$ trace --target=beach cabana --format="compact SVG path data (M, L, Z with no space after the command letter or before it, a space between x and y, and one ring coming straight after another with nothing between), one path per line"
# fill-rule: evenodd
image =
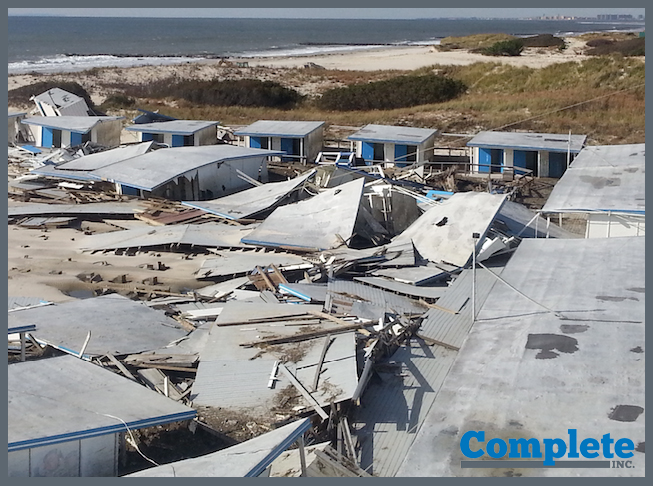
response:
M42 116L89 116L93 114L89 108L85 100L81 97L60 88L55 87L32 98Z
M152 141L168 145L170 147L212 145L217 143L217 126L219 122L214 121L192 120L168 120L164 121L156 121L148 123L137 123L131 126L126 127L126 130L137 134L139 142Z
M267 182L267 158L272 155L280 155L282 152L247 148L223 144L196 147L181 147L160 149L127 158L95 158L92 163L82 163L88 156L73 161L74 167L64 164L59 168L51 169L45 168L37 169L34 173L51 177L69 178L79 180L113 182L117 193L142 197L160 197L173 200L194 201L212 199L250 188L254 185L250 180L257 182ZM83 168L91 170L74 170Z
M235 136L244 137L245 147L278 150L285 152L282 161L313 162L322 149L324 137L323 130L325 122L315 121L282 121L260 120L248 126L234 132Z
M69 355L8 365L8 477L116 477L119 473L119 456L125 452L125 434L135 430L187 421L197 416L195 410L120 375L95 364Z
M586 139L586 135L535 133L523 133L488 131L483 131L471 139L466 145L471 148L471 172L481 174L497 174L509 179L514 176L529 175L537 177L559 178L583 147Z
M624 236L645 236L645 144L625 144L584 147L555 186L542 210L550 218L560 219L572 216L586 220L585 236L589 238L597 238Z
M434 129L369 124L347 138L356 143L356 155L363 158L367 165L380 164L387 166L394 166L403 167L413 164L419 164L433 159L434 140L438 132Z
M110 148L119 146L123 116L64 116L36 116L23 119L22 123L30 128L37 146L49 148L62 148L79 145L89 141Z

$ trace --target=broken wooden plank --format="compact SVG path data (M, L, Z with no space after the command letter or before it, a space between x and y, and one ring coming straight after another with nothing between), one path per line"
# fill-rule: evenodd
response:
M311 405L323 420L327 420L329 416L323 409L317 401L311 394L287 368L283 363L279 363L279 368L286 376L297 389Z
M138 381L136 379L127 369L113 354L109 353L107 353L106 357L128 378L134 381Z
M360 329L360 324L349 324L340 328L333 328L305 333L296 334L289 336L266 338L253 342L239 344L240 346L247 347L253 347L261 345L269 345L282 344L307 340L323 336L329 334L337 334Z
M318 387L319 378L324 360L328 349L334 338L332 338L330 334L327 334L321 354L317 365L313 383L312 390L314 393Z

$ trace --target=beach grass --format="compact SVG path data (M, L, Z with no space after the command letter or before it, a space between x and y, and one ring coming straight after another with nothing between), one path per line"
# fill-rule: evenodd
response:
M467 133L493 129L532 130L547 133L568 133L584 134L595 143L643 143L645 138L645 107L644 97L645 65L640 60L616 55L589 59L581 63L573 62L556 64L540 69L510 66L497 63L478 63L466 66L432 66L415 71L414 74L433 72L460 80L469 87L465 94L449 101L390 110L340 111L321 110L309 100L291 110L245 107L218 107L198 106L178 100L148 100L143 107L147 109L159 109L172 116L189 119L206 119L217 120L227 125L245 125L260 119L299 120L326 120L328 124L342 126L360 126L369 123L410 125L421 127L433 127L443 132ZM366 72L347 72L346 77L349 82L377 79L377 75ZM328 77L334 75L328 72L318 75ZM337 83L347 84L340 78Z

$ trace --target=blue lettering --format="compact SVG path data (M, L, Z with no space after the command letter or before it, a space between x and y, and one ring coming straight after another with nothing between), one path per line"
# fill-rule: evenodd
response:
M474 438L479 442L484 442L485 435L484 431L467 431L463 436L460 443L461 451L465 457L472 458L477 458L481 457L484 453L483 449L479 449L478 451L472 451L469 445L469 441Z
M628 458L634 456L633 452L624 452L626 451L630 451L634 450L634 444L632 440L625 438L623 438L616 441L615 446L615 453L618 457L623 458Z
M578 452L577 451L577 430L575 429L568 429L568 433L570 438L569 444L569 448L568 457L571 458L578 458L579 456Z
M495 458L500 458L504 457L507 451L507 445L505 441L501 439L495 438L488 441L487 446L487 453L490 457ZM499 445L499 450L497 453L495 445Z
M599 442L595 439L591 438L587 438L582 441L580 445L580 451L584 458L595 458L599 456L598 452L591 452L599 450Z
M509 457L512 458L529 458L533 457L538 458L542 457L539 440L533 438L529 439L519 438L521 439L513 439L509 439L510 448ZM529 450L529 445L531 446L532 456Z
M564 440L560 439L544 439L543 442L544 442L545 456L543 464L546 466L555 465L553 458L560 458L564 456L567 448ZM552 446L557 445L557 450L555 453Z
M611 444L615 441L611 438L609 433L602 435L601 443L603 447L603 454L604 458L613 458L614 456L611 451Z

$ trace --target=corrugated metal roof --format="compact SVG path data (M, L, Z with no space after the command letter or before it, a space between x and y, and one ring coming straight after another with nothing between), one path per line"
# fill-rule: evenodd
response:
M582 135L536 133L503 132L493 131L485 131L479 133L466 144L469 146L473 146L493 148L511 148L525 150L543 150L557 152L567 152L578 153L583 147L587 137Z
M263 120L259 120L248 126L234 132L235 135L240 136L248 135L253 136L293 137L304 137L318 129L322 128L326 123L322 121L285 121Z
M430 129L400 126L388 126L384 125L368 124L360 130L348 137L349 140L377 142L420 144L426 141L430 137L436 135L438 131L434 129Z
M40 298L32 297L8 296L8 310L10 311L18 309L44 305L50 304L52 303Z
M79 133L86 133L93 129L96 125L107 122L124 119L122 116L37 116L26 118L22 120L23 124L47 127Z
M409 450L437 395L458 353L439 346L429 346L421 340L417 338L411 340L396 351L393 356L380 365L396 363L396 369L393 373L391 366L386 366L386 371L376 373L380 379L372 380L362 396L360 408L356 410L352 422L353 432L360 445L360 466L376 476L383 477L390 477L394 476Z
M255 477L261 474L271 463L277 457L301 437L311 426L311 418L304 418L278 428L259 436L236 445L202 456L155 467L127 475L124 477Z
M542 209L543 212L588 211L623 211L643 214L645 210L645 144L632 144L628 145L612 145L587 147L583 149L557 183Z
M308 302L325 302L326 298L327 288L327 284L311 283L283 283L278 286L279 291L283 291L300 298Z
M395 293L402 294L415 299L423 298L428 299L436 299L442 296L447 287L441 286L417 286L397 281L389 278L379 277L354 277L355 280L364 284L381 288Z
M274 207L316 172L312 170L304 174L287 181L268 183L213 200L190 202L182 202L183 205L203 210L209 213L218 215L231 220L247 219Z
M277 208L264 222L247 237L242 239L243 243L259 246L304 248L309 249L328 249L340 246L352 237L358 217L359 207L365 181L361 178L327 190L309 199ZM332 216L338 214L337 219Z
M388 245L389 250L396 246L412 242L421 256L435 263L443 262L462 267L468 263L474 249L473 233L478 233L480 237L476 245L477 250L481 247L487 232L506 199L506 196L479 192L466 192L455 194L427 211Z
M493 437L561 438L569 448L568 429L575 428L581 437L599 437L609 431L613 438L629 438L635 446L631 469L602 469L601 476L643 476L645 468L645 358L645 236L589 239L531 239L522 241L500 276L524 296L501 282L496 283L478 314L477 319L433 405L427 419L397 475L437 477L487 475L487 471L461 469L459 443L463 433L472 429L490 431ZM528 474L540 476L567 476L568 472L554 468L530 469ZM597 476L596 470L579 468L573 471L577 476ZM622 408L633 412L631 417L619 416ZM502 475L510 471L498 469L492 473Z
M414 300L374 287L353 281L343 280L331 280L328 284L327 302L324 304L327 311L338 314L352 314L352 305L358 301L365 303L389 313L410 314L422 314L428 309Z
M125 422L131 430L191 419L197 414L194 410L147 388L99 366L71 356L62 356L46 359L16 363L8 366L8 451L25 449L121 432L125 432Z
M451 284L437 302L437 306L448 310L446 311L436 308L430 309L425 315L418 332L420 336L453 348L460 349L472 326L472 303L471 305L473 270L469 269L462 271ZM476 269L476 309L477 313L497 280L484 269ZM500 276L501 267L492 269L496 274Z
M501 208L495 220L494 226L501 230L503 228L496 223L501 222L506 224L508 234L516 235L522 238L542 237L559 238L578 238L579 236L568 231L555 224L547 224L547 220L520 204L507 200Z
M148 123L141 123L126 127L127 131L154 133L169 133L183 135L191 135L199 131L214 126L216 126L220 123L216 121L194 120L171 120Z
M428 266L421 266L394 268L385 268L374 270L371 274L391 278L399 282L403 282L413 285L421 285L435 280L447 278L451 272L439 268L431 264Z
M111 294L103 296L67 302L49 306L31 308L7 314L10 327L37 323L37 328L34 337L59 349L77 354L83 345L90 331L91 337L85 352L85 356L102 356L111 353L116 355L137 353L164 346L177 339L184 337L187 333L178 322L161 312L150 308L141 302L133 301L118 294Z

